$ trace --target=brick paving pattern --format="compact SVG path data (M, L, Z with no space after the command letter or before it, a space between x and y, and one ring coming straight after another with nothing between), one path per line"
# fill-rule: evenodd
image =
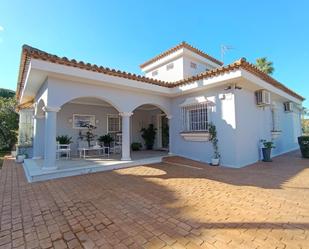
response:
M30 184L26 181L22 167L7 158L0 173L0 209L1 215L0 248L155 248L202 248L217 249L232 248L309 248L309 160L301 159L298 152L275 158L273 163L259 163L240 169L234 169L207 166L178 157L169 158L163 163L113 171L65 178Z

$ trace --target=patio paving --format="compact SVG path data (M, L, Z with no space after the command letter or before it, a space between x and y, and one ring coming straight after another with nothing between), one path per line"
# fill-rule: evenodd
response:
M273 248L309 248L309 160L301 159L298 151L275 158L273 163L259 163L240 169L207 166L203 164L177 157L167 158L165 162L150 165L64 178L42 182L28 183L21 165L15 164L13 160L6 159L3 168L0 172L1 229L0 234L0 248L156 248Z

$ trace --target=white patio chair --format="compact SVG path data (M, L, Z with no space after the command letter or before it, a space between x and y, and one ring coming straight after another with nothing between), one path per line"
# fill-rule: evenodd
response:
M56 159L59 160L64 153L65 155L65 159L69 159L71 154L70 144L59 144L57 141L56 155Z
M112 143L112 147L110 149L110 153L116 154L120 154L122 150L122 134L120 133L118 134L116 134L116 138L114 142Z

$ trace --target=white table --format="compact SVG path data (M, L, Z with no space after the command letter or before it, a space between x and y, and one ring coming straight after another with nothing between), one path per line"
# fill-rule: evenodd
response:
M104 146L102 147L90 147L82 148L78 148L80 158L84 158L85 160L86 156L86 151L96 151L98 152L98 156L99 154L100 156L102 151L104 156L106 153L108 157L110 153L110 148L108 147L104 147ZM106 152L107 149L107 154Z

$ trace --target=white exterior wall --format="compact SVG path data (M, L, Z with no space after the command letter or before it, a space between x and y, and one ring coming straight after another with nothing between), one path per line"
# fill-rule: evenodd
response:
M219 149L221 156L221 164L225 166L236 167L241 167L255 162L261 159L259 140L264 139L271 141L272 119L271 109L269 106L262 108L256 106L254 92L245 89L224 91L223 87L180 97L173 99L172 106L172 113L173 117L172 121L172 145L171 149L172 153L193 159L206 162L210 162L213 153L212 144L209 142L203 142L187 141L182 138L180 134L182 130L181 109L180 104L184 102L187 98L194 96L200 96L213 97L215 100L215 107L209 115L209 120L216 125L219 142ZM273 155L278 155L298 148L297 138L301 133L300 118L300 112L297 110L292 113L285 113L283 107L283 102L287 100L276 98L279 128L282 132L280 136L273 140L276 147L273 151ZM222 98L224 93L225 99Z
M182 130L181 109L180 105L189 97L195 97L204 96L215 101L215 106L209 114L209 120L215 124L217 129L219 144L219 148L221 155L221 161L223 165L232 166L236 164L235 146L232 144L235 143L236 135L235 110L235 102L233 93L229 93L229 97L223 100L220 99L220 94L227 93L221 88L215 88L207 91L203 91L193 94L174 98L172 104L172 116L171 123L172 127L170 136L172 137L171 150L172 153L178 155L205 162L210 162L213 154L212 144L209 142L186 141L180 134Z
M119 112L132 112L138 107L145 104L150 104L155 106L161 109L168 115L170 115L170 103L171 101L169 97L162 96L153 94L147 94L143 92L135 91L129 89L113 87L95 84L88 84L85 82L78 82L59 79L53 78L48 78L48 99L46 105L54 107L60 107L65 104L77 98L88 97L94 97L102 100L109 103Z
M62 108L57 114L57 135L70 135L72 123L68 123L68 115L84 112L88 114L95 112L96 117L103 117L108 111L98 110L92 107L87 109L66 107L66 103L80 97L95 97L103 100L115 107L115 113L123 112L127 113L136 112L131 118L131 142L142 142L138 131L140 130L139 115L144 116L135 109L143 104L152 104L162 109L168 116L172 116L171 122L170 147L172 153L194 159L209 162L213 153L212 145L208 142L198 142L186 141L179 135L182 130L181 109L179 105L192 96L202 96L214 98L215 106L210 116L210 120L217 126L220 152L222 165L236 167L244 166L259 160L259 139L265 139L270 140L271 120L271 111L269 107L257 108L255 104L254 92L245 89L225 91L225 87L231 83L226 81L234 75L233 85L239 80L241 72L248 78L246 72L238 71L197 82L178 88L184 92L179 96L165 95L148 91L136 89L126 85L121 86L117 84L123 80L113 77L114 82L110 82L81 79L70 78L70 80L53 77L48 77L38 92L35 99L37 106L36 114L42 112L40 103L53 109ZM278 105L280 127L282 131L281 136L275 140L276 147L273 154L279 154L298 148L296 139L300 132L300 112L290 113L284 113L282 104L286 96L282 94L282 99L277 97L276 101ZM207 86L208 90L204 89L188 94L186 88L192 86L196 88ZM165 72L179 72L175 63L173 69L167 71L165 63L164 68ZM179 64L190 66L191 58ZM258 88L262 87L262 81L251 79L259 83ZM99 120L99 124L106 125L106 122ZM79 133L72 134L73 140ZM107 133L102 126L102 134ZM150 121L156 125L156 119ZM188 73L196 74L188 69ZM147 84L139 83L142 87ZM226 98L221 98L223 93ZM150 122L145 119L145 124ZM242 77L243 81L247 79Z
M183 57L179 57L181 58L177 58L166 63L153 69L145 74L146 77L152 78L169 82L177 81L183 79L184 74L183 73ZM173 68L169 70L167 70L166 66L172 63L173 63ZM153 70L154 71L158 71L158 74L155 76L152 75Z
M193 58L188 57L184 57L183 60L183 72L184 78L188 78L188 77L196 75L206 71L209 70L213 69L214 67L205 63L201 63L201 62ZM196 68L192 68L191 66L191 62L195 63L197 66Z
M261 158L260 155L259 142L262 138L268 141L272 139L271 133L273 121L272 122L271 106L261 107L256 106L254 93L255 92L243 89L236 92L236 117L238 129L237 130L237 166L243 166L257 161ZM278 128L282 131L281 135L273 140L276 147L273 151L272 155L278 155L298 148L297 137L301 134L300 115L300 111L296 110L290 113L284 111L283 104L286 100L272 94L272 99L276 104L278 115Z
M202 62L196 59L189 56L183 56L166 62L165 63L158 66L145 73L146 78L147 77L152 78L169 82L173 82L187 78L215 68L215 67L212 66L204 62ZM174 65L173 69L167 70L167 65L171 64L172 62ZM197 65L196 69L192 68L191 66L191 62L195 63ZM152 72L157 71L158 73L155 77L154 75L153 77Z

